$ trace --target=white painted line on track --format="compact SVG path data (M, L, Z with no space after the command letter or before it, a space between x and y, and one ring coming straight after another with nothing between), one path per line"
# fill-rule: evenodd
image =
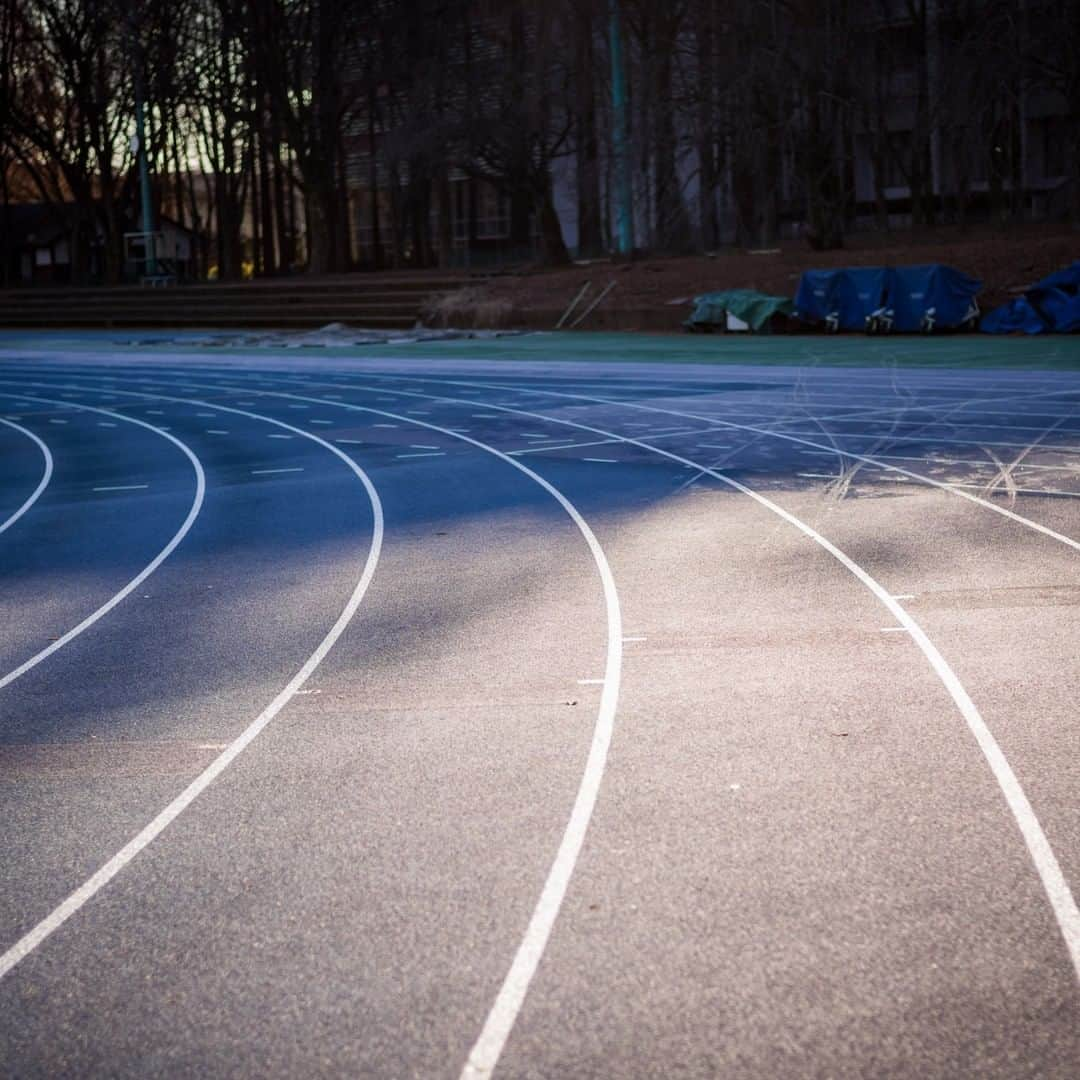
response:
M524 935L478 1039L474 1045L462 1073L463 1079L490 1076L514 1025L551 934L585 839L603 776L613 731L621 676L622 652L622 623L617 591L609 564L597 538L575 506L551 482L501 450L466 435L457 434L460 439L501 459L534 480L557 501L581 532L595 561L602 584L607 620L607 640L604 682L588 756L567 826ZM438 425L348 403L332 403L347 410L385 415L447 435L458 433ZM311 398L313 404L329 404L325 400ZM278 391L275 397L296 397ZM0 978L6 970L0 957Z
M314 425L333 425L334 421L330 420L323 419L312 418L309 422Z
M892 598L898 601L914 599L916 594L894 594Z
M525 391L543 396L607 405L620 405L625 408L677 416L684 419L702 420L717 424L723 428L745 431L782 440L821 451L827 451L909 477L919 482L947 491L1045 535L1080 552L1080 542L1012 511L953 485L905 468L845 449L841 451L818 442L771 429L725 421L692 413L592 396L576 395L546 391ZM461 381L441 378L410 377L413 382L430 383L459 386ZM506 386L496 383L472 383L467 385L480 389L505 390ZM575 423L579 429L595 431L601 430ZM540 414L543 418L553 422L570 423ZM988 442L976 445L996 445ZM1057 394L1068 392L1060 389Z
M363 440L355 439L339 438L334 440L336 443L346 445L363 445Z
M880 629L881 633L901 632L905 633L908 632L908 628L904 626L894 626L892 627L885 627Z
M577 443L561 443L552 445L532 446L508 452L513 455L521 455L591 447L601 445L609 445L619 440L603 439Z
M0 419L1 423L23 435L34 443L42 455L44 461L43 474L35 488L23 503L0 524L0 535L4 532L23 516L34 504L49 485L54 471L54 460L49 448L44 441L32 431L9 419Z
M118 426L115 422L100 421L96 423L98 427L114 428Z
M205 434L218 435L228 435L231 433L227 430L219 429L207 429Z
M1023 839L1047 897L1073 965L1075 977L1080 981L1080 911L1052 848L1019 781L970 696L946 660L912 616L868 572L816 530L758 492L724 474L644 441L573 421L505 407L501 410L565 425L623 441L695 469L744 494L803 533L832 556L872 592L909 633L952 698L985 758ZM490 1075L504 1043L499 1043L493 1058L483 1054L475 1063L472 1054L460 1080L473 1080ZM412 396L477 406L484 404L473 400L418 393ZM416 378L415 382L453 382L449 380ZM506 386L487 384L488 389L507 390ZM1032 527L1054 534L1031 521ZM1063 538L1071 546L1080 547L1076 542ZM750 428L770 436L773 432ZM512 1018L503 1038L509 1035Z
M152 842L213 782L274 718L310 677L348 626L370 584L381 550L384 528L382 508L376 489L367 475L348 455L313 434L294 429L298 433L319 443L344 462L361 481L371 504L374 522L371 544L358 582L333 626L297 673L266 708L203 772L117 853L48 915L0 956L0 980L91 899ZM275 419L222 406L224 410L283 426L289 426Z
M120 590L74 627L5 675L0 678L0 689L10 684L92 626L120 603L146 580L170 555L189 532L202 508L205 492L205 475L200 461L187 445L172 435L144 421L90 405L71 405L71 407L108 416L133 424L160 435L181 450L191 464L196 476L195 493L188 514L175 534L148 565ZM38 403L59 404L55 400L47 398L34 398ZM18 397L30 399L28 395L20 389Z
M303 467L280 467L276 468L252 469L251 475L262 475L282 473L294 473L304 471Z
M374 428L396 428L400 426L394 423L377 423L370 425Z
M97 492L126 491L147 489L150 484L130 484L128 485L117 485L97 486L92 488L92 491Z
M437 450L441 448L439 446L428 444L410 444L411 449L426 450Z
M437 456L445 456L446 452L444 451L426 451L428 452L406 453L396 455L397 459L410 458L417 458Z
M618 463L618 459L613 459L590 457L583 457L581 460L588 462L601 463Z
M64 419L52 418L48 422L52 424L62 425L68 423L68 420Z
M284 440L288 440L294 437L290 435L280 434L270 434L266 437L273 439Z

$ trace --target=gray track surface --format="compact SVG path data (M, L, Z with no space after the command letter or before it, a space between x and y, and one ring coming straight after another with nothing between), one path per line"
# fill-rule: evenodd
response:
M623 662L609 756L570 886L495 1072L504 1077L1078 1077L1080 1008L1076 971L1038 872L994 775L942 680L880 600L807 535L745 495L643 443L724 473L814 528L901 600L966 688L1021 784L1069 886L1080 893L1079 550L955 494L842 456L863 453L973 494L1080 541L1080 376L1068 373L484 363L413 356L373 360L303 354L166 356L126 346L115 354L41 351L0 357L0 410L50 446L56 474L36 504L0 538L0 677L86 617L150 563L185 519L196 482L184 453L150 429L69 407L88 404L166 428L203 462L207 498L190 532L147 581L94 625L0 691L0 952L34 928L193 781L289 683L342 612L371 549L375 511L355 473L323 446L272 424L277 419L341 448L372 478L386 519L382 555L356 616L300 692L181 816L0 980L0 1075L458 1077L499 993L563 839L596 728L610 612L584 534L549 490L492 450L526 464L577 508L607 555L622 608ZM0 522L41 480L42 454L27 437L0 425Z

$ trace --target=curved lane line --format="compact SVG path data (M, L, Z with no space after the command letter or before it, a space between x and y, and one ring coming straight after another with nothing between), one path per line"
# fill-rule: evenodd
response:
M623 634L620 608L614 577L599 541L579 511L554 485L522 463L498 449L464 434L414 417L349 404L270 391L258 391L262 395L326 404L394 419L435 431L490 453L532 479L558 502L584 537L600 574L606 609L607 641L603 688L587 760L566 828L524 935L462 1074L463 1078L490 1076L514 1025L551 934L584 843L602 781L613 732L621 675ZM205 386L201 389L237 391L235 387ZM136 396L173 400L160 394L141 393ZM234 412L240 411L207 402L197 403ZM0 958L0 979L5 971L4 958ZM300 428L289 428L306 435ZM238 391L251 393L247 387Z
M205 492L205 475L200 461L187 445L168 432L143 421L102 408L34 396L21 392L0 391L4 395L39 403L65 406L96 413L132 423L151 431L177 446L191 462L196 478L195 495L185 520L167 544L143 570L117 593L74 627L46 647L0 678L0 689L6 687L85 631L107 614L137 588L168 558L189 532L202 508Z
M488 408L571 427L632 445L695 469L749 497L799 530L832 556L872 592L911 635L952 698L982 752L1020 832L1045 891L1073 965L1075 978L1080 982L1080 911L1047 837L1019 781L978 710L951 667L920 626L884 586L816 530L758 492L716 470L648 442L584 424L528 411L469 400L397 391L406 396ZM369 408L331 400L277 392L273 395L365 412L380 412ZM488 1075L495 1062L471 1057L461 1080Z
M30 509L44 491L50 482L53 474L53 458L49 448L35 433L19 424L4 418L0 418L0 423L21 433L33 441L41 452L44 459L44 469L42 478L35 489L19 508L0 524L0 535L9 528Z
M49 914L0 956L0 979L78 911L146 847L151 843L213 782L274 718L314 672L349 624L370 584L380 554L384 528L382 506L376 490L366 473L347 455L317 436L272 418L223 406L213 405L224 411L268 422L311 439L341 459L361 481L371 504L374 521L371 545L360 577L349 599L330 630L304 664L284 688L252 723L193 781L148 824L98 870ZM157 395L139 394L135 396L161 398Z
M771 437L820 450L824 450L892 472L901 474L917 481L951 493L1043 534L1080 552L1080 542L1039 523L947 483L876 458L844 449L840 451L835 447L766 428L670 409L607 398L545 390L530 390L507 385L412 376L373 375L368 377L469 387L525 393L534 396L546 396L613 406L707 422L717 426ZM708 475L708 469L695 464L701 475ZM409 391L392 391L408 396ZM431 395L415 394L420 397L431 397Z
M836 559L881 601L894 617L909 632L954 701L981 750L1021 834L1048 899L1071 960L1075 978L1080 982L1080 912L1055 855L1016 774L957 676L918 623L877 580L816 530L761 494L714 469L644 441L576 422L533 412L466 399L449 398L406 391L391 391L398 395L489 408L502 412L557 423L633 445L702 472L747 496L803 533ZM526 937L460 1078L470 1080L490 1076L511 1030L541 956L554 919L555 909L538 952L521 957L531 938ZM410 418L371 408L322 398L279 392L261 391L266 396L280 397L402 419ZM523 984L513 977L521 959L528 976ZM453 435L452 430L412 419L416 423ZM221 386L214 388L234 392L240 388ZM457 436L468 442L477 443L466 436Z

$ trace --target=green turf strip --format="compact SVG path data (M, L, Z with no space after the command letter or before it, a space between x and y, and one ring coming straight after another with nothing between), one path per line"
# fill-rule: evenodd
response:
M671 335L628 333L540 333L484 339L465 339L394 344L309 346L298 347L233 345L225 334L220 345L208 346L201 342L219 335L211 329L194 335L164 331L0 332L0 350L67 350L97 354L123 351L248 356L276 354L362 358L387 357L500 361L567 361L620 363L870 367L920 367L944 369L993 369L1080 370L1080 336L998 337L974 334L930 338L913 336L878 338L860 336L762 335Z

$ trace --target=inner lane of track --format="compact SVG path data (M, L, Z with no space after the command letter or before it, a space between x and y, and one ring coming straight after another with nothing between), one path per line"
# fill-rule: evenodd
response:
M425 421L480 433L508 453L521 454L582 506L604 542L610 536L624 560L614 558L617 579L631 579L627 624L648 627L647 641L669 642L657 657L643 647L652 676L646 679L630 666L622 716L630 719L629 731L616 730L615 762L625 753L624 770L610 780L619 814L602 800L583 860L581 885L572 886L568 911L557 928L549 956L507 1052L507 1067L511 1076L536 1059L587 1075L603 1075L602 1062L621 1061L629 1071L637 1053L647 1053L650 1038L658 1038L664 1054L686 1055L689 1031L719 1009L731 1029L721 1048L715 1030L708 1047L694 1050L714 1054L713 1061L728 1061L729 1044L762 1068L791 1067L784 1041L756 1042L747 1030L762 1019L788 1025L790 1047L827 1055L829 1048L814 1041L830 1030L835 1038L858 1014L860 997L876 1002L899 987L926 1004L947 992L957 999L947 1018L977 1046L990 1076L1025 1032L1024 1021L1014 1014L1029 993L1033 1011L1049 1019L1034 1022L1043 1043L1043 1075L1067 1075L1066 1066L1075 1061L1076 1042L1051 1016L1075 1008L1075 993L1057 941L1014 835L964 733L941 725L951 708L929 688L927 674L896 639L882 633L870 603L818 558L809 557L797 539L766 525L735 496L723 496L724 530L731 532L719 563L710 533L718 496L707 477L673 503L673 491L686 483L688 470L619 443L573 450L543 450L540 445L566 443L566 430L537 419L476 417L477 408L431 399L410 401L401 391L416 392L414 382L366 379L359 373L348 378L326 376L345 400L400 414L421 405ZM898 510L894 496L854 499L860 521L840 512L845 504L821 503L818 484L791 483L791 471L808 460L796 448L740 433L738 446L716 451L728 470L804 515L823 518L829 529L851 537L839 543L845 550L865 545L866 536L888 536L888 547L866 552L868 566L884 557L880 574L885 581L894 570L898 545L903 545L906 582L897 584L897 591L949 596L950 574L964 577L961 562L976 565L988 581L1008 581L1007 589L1020 593L1059 588L1058 581L1069 578L1072 553L1013 522L990 522L993 529L1007 530L1001 552L971 536L972 518L995 517L939 492L906 495L901 501L922 500L918 508L908 505ZM723 627L721 653L737 665L752 665L747 636L766 611L765 623L793 635L799 619L816 628L808 641L785 652L785 664L793 664L792 683L780 679L785 692L813 712L800 683L809 679L816 699L844 711L858 690L859 708L875 715L873 748L852 752L852 769L867 775L852 775L845 768L840 789L834 767L815 755L814 763L830 774L827 780L815 778L807 762L789 762L776 770L776 787L751 762L751 742L791 756L790 714L771 704L774 691L755 698L750 712L730 704L732 692L741 701L740 684L726 665L706 669L688 712L697 738L670 745L672 720L661 721L671 694L686 696L673 657L684 656L689 644L678 617L679 607L666 599L700 587L701 581L711 581ZM1059 728L1071 719L1063 709L1067 701L1068 678L1053 677L1053 629L1041 624L1037 596L1031 610L1007 609L1009 618L993 625L993 635L1015 650L1022 641L1025 670L1037 670L1045 680L1008 700L999 720L1006 725L1018 711L1028 727L1008 756L1018 755L1025 782L1051 759L1056 773L1036 800L1056 847L1064 848L1063 862L1074 872L1078 864L1067 817L1059 817L1057 806L1066 806L1072 776L1061 771L1054 745L1068 739ZM415 448L414 444L436 442L413 431L414 442L405 443L404 423L376 429L380 418L335 417L322 410L308 419L332 420L323 434L361 442L350 451L372 458L374 476L433 474L435 484L491 490L491 479L467 476L468 454L444 439L437 450ZM544 403L518 391L474 389L469 392L470 399L531 411L553 410L552 419L569 418L597 427L607 426L643 441L653 440L698 460L697 436L653 436L693 422L668 415L633 421L615 405ZM717 743L706 755L721 754L729 772L734 763L756 775L769 821L750 819L762 834L756 839L718 836L713 826L700 820L701 807L732 803L732 787L717 776L701 774L702 737ZM973 661L979 646L985 647L986 625L975 636L963 618L964 606L976 599L969 592L944 609L933 603L925 615L939 624L927 630L935 639L944 634L952 647L946 650L975 695L995 678L992 651L983 665ZM755 868L739 887L714 881L707 910L686 906L683 891L701 905L700 864L688 854L702 844L719 846L732 860L729 865ZM880 987L866 968L867 933L881 933L865 921L867 895L883 898L897 891L907 905L920 898L917 908L902 907L893 914L901 929L878 942L872 954L882 970ZM251 398L260 409L295 422L302 411L271 397L278 391L317 396L312 379L282 379L268 372L251 381ZM786 889L803 898L820 897L830 879L846 882L835 900L837 917L850 920L851 933L817 925L824 913L813 903L776 912L774 899ZM986 827L964 832L962 844L942 840L933 812L924 818L925 803L943 806L979 806L975 816ZM142 392L176 393L175 386L187 382L191 393L215 378L209 372L140 372ZM494 990L491 980L500 965L489 960L463 1022L449 1025L455 1045L477 1033L460 1030L477 1022ZM773 961L757 954L762 938L761 914L773 906L770 930L791 953L798 966L773 969ZM920 1043L917 1023L909 1032L908 1063L957 1062L958 1048ZM816 807L825 797L841 825L841 837L788 802L791 790L798 790ZM1075 516L1045 499L1023 499L1023 511L1075 533ZM876 654L892 672L878 691L851 670L847 652L853 650L863 663ZM582 1057L544 1057L545 1040L556 1025L568 1025L574 1036L566 1053L576 1044ZM689 790L641 782L659 757L675 773L694 777ZM645 820L688 834L659 847L641 844L634 826ZM670 936L678 926L712 926L726 941L683 954L693 934ZM972 1014L973 986L997 986L1007 971L1007 988L995 1008ZM810 986L823 993L836 1013L832 1020L808 1004L800 1020L797 995ZM932 566L932 550L944 536L959 549L956 571ZM919 910L927 937L917 942L905 932L907 910ZM676 395L634 394L635 400L677 410L683 407ZM702 729L696 718L709 715L718 701L728 730ZM912 963L938 964L942 954L955 966L937 974L907 970ZM869 1051L865 1040L853 1035L844 1050L866 1064ZM705 611L699 633L703 642L716 634L717 614ZM912 538L913 524L930 514L942 527ZM38 367L36 375L78 383L86 371L44 372ZM746 536L767 536L767 549L756 555ZM662 925L647 917L626 922L629 910L665 916ZM586 987L574 972L595 963L594 977ZM781 1003L766 988L776 978L788 993ZM216 374L221 383L237 385L247 377L240 373ZM682 985L672 969L672 957L690 968ZM713 984L726 978L734 988L742 972L742 987L726 993ZM573 987L579 1005L567 1016L567 986ZM858 826L862 816L883 830L873 836ZM669 976L655 984L645 981L651 966ZM519 925L529 905L521 894L516 893ZM980 913L968 926L963 925L964 904ZM984 924L994 927L993 949L983 941ZM841 599L833 606L816 599L822 590ZM379 1032L372 1053L391 1053ZM923 731L922 750L911 746L912 730ZM221 401L236 404L243 396L222 390ZM940 1020L931 1026L934 1038L946 1039ZM880 806L883 791L895 805L895 813ZM673 556L656 563L656 552L666 547ZM460 389L444 388L432 393L458 397ZM792 600L802 589L810 599L804 606ZM503 961L514 934L504 932ZM444 1013L428 1019L442 1032ZM453 1062L439 1060L439 1071L452 1072ZM1000 425L988 422L980 432L1000 432ZM624 903L606 911L612 893ZM1068 434L1064 423L1053 434L1055 441ZM602 918L586 900L601 900ZM543 864L543 851L532 850L534 864ZM652 575L637 572L642 563L654 567ZM790 568L770 584L778 565ZM623 1039L615 1049L610 1041L616 1031ZM594 1021L584 1025L573 1018L587 1015ZM627 516L627 507L634 507L641 520ZM694 608L693 593L684 597L688 609ZM413 450L433 457L406 458ZM126 371L115 387L128 387ZM373 925L370 933L380 939L382 929ZM700 1072L706 1058L692 1058ZM760 914L748 919L744 906ZM1040 720L1036 739L1030 724ZM812 865L827 852L824 866ZM727 411L705 409L723 418ZM904 1059L885 1055L893 1064ZM168 910L169 897L159 899ZM927 1016L914 1010L924 1024Z

